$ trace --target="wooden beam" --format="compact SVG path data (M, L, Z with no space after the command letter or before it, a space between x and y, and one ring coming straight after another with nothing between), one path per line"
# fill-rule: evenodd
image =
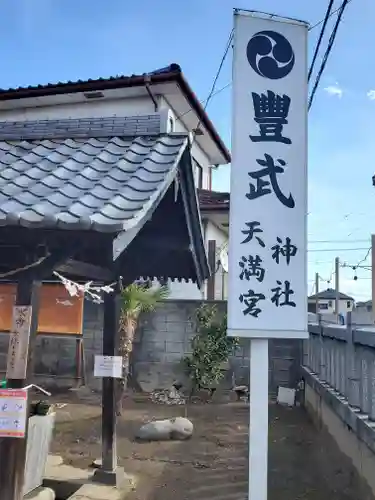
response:
M26 259L16 267L5 271L1 273L0 280L7 280L14 281L28 279L42 280L47 276L51 274L52 270L58 265L66 260L73 251L68 248L56 250L51 250L50 253L44 256L37 257L33 257ZM36 255L35 248L34 248L30 255Z
M26 425L26 436L24 439L16 438L4 438L0 440L0 484L1 498L9 500L23 500L24 473L26 460L27 430ZM7 382L7 388L21 388L31 383L34 369L34 350L36 338L38 322L39 294L41 283L35 281L30 276L19 281L17 287L16 305L28 306L32 306L32 314L29 345L27 371L27 376L25 380L9 379Z
M112 485L119 486L124 478L124 471L118 467L117 460L117 418L116 397L118 380L107 377L102 379L102 464L101 468L97 469L93 477L96 481ZM121 309L121 294L117 288L117 293L105 294L104 299L103 351L103 356L114 356L118 355L119 340L119 321Z
M106 281L110 281L114 279L114 273L108 269L103 267L71 259L69 259L63 264L60 265L55 269L59 272L79 277L83 277L89 280Z
M178 235L170 236L156 236L139 237L139 239L135 240L133 244L137 249L146 250L154 249L165 250L171 250L184 252L185 251L189 251L191 245L186 236L185 239L181 234L179 238Z

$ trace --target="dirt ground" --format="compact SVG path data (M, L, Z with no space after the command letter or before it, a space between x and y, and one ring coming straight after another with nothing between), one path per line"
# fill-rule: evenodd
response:
M118 448L119 462L128 472L136 474L139 478L137 487L126 500L243 500L247 499L248 411L247 403L203 404L190 405L188 417L194 422L194 437L187 442L137 443L133 438L135 432L143 423L152 419L174 416L184 416L184 406L168 406L155 404L143 397L127 401L118 426ZM340 452L331 437L325 431L318 431L308 419L303 409L298 407L290 409L270 404L269 459L269 500L373 500L346 457ZM70 393L69 396L59 396L56 400L60 403L57 413L57 425L51 452L62 456L65 463L80 467L87 467L101 454L100 431L100 401L94 396L83 398Z

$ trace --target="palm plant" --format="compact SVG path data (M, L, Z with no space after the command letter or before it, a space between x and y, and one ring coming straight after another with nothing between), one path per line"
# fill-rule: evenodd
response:
M119 396L119 402L121 402L124 392L127 388L131 367L130 359L133 348L133 342L138 323L139 317L142 312L150 312L154 311L160 302L168 298L169 294L169 290L167 286L163 285L155 287L149 287L147 284L133 283L124 288L121 293L122 297L122 305L120 317L119 332L119 354L123 359L123 377L121 381L121 388Z

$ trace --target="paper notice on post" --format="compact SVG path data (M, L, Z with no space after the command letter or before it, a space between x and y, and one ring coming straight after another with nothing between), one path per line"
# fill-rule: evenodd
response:
M0 392L0 437L24 438L26 430L27 408L27 397L28 395L26 390L18 389L2 389Z
M122 364L123 358L120 356L111 356L95 355L94 372L94 376L103 378L107 377L112 378L122 378Z

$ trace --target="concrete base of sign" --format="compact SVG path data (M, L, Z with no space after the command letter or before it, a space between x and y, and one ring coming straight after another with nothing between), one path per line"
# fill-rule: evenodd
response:
M92 476L92 480L97 483L100 483L105 485L114 486L118 488L122 485L127 478L125 472L122 468L118 467L113 471L106 471L101 468L97 468Z
M56 496L54 491L52 489L43 487L42 487L37 488L37 489L25 496L24 495L24 500L55 500Z

